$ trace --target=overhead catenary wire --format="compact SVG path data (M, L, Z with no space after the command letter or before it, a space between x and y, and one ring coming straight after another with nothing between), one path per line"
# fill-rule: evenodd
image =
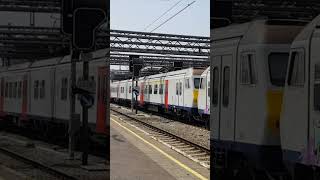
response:
M184 0L181 0L179 1L172 6L166 11L151 23L147 26L143 29L146 30L147 29L160 19L169 12L181 2Z
M192 2L178 12L169 18L158 26L151 31L149 32L153 32L169 21L179 14L186 9L196 2L197 1L194 1Z

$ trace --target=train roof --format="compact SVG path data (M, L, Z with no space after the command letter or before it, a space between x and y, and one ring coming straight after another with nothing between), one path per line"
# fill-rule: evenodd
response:
M26 63L17 64L10 66L6 69L7 71L20 70L26 69L30 67L32 63L30 62L24 62Z
M40 61L29 62L17 64L7 67L0 67L0 72L13 71L18 70L22 70L30 68L37 68L41 67L52 66L70 63L71 61L71 57L70 55L66 55L68 56L56 57L48 59L38 60ZM93 61L93 62L101 59L102 58L106 57L108 49L103 49L93 52L93 57L91 61Z
M203 72L206 69L201 68L197 68L189 67L191 68L181 69L183 70L172 71L165 73L161 73L153 75L141 77L140 76L139 80L147 79L156 78L160 76L167 76L179 74L186 73L190 75L198 75L200 76ZM111 83L118 83L116 82L125 83L129 81L131 82L131 79L125 79L127 80L114 81Z
M207 69L206 67L206 71L205 69L201 75L202 76L206 76L209 71L210 71L210 67L208 67Z
M36 62L32 63L30 67L33 68L39 67L52 66L56 65L61 61L62 57L56 57L54 58L49 59L38 61L34 61Z
M312 34L314 29L316 28L320 28L320 15L318 16L311 21L299 34L295 39L295 41L304 41L309 39Z
M241 24L236 24L225 27L214 29L212 31L212 41L214 42L223 41L229 39L239 38L243 38L242 44L246 43L251 44L266 43L289 43L293 41L296 36L301 30L308 22L307 21L293 20L271 19L262 19L258 20L254 20L254 21ZM282 31L284 33L278 33Z

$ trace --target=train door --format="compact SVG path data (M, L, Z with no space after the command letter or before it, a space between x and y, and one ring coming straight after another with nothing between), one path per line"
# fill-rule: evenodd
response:
M107 111L105 102L106 98L106 85L107 81L108 69L107 67L99 67L98 72L98 79L97 98L97 115L96 132L99 133L106 133L106 114L108 110Z
M213 131L214 137L212 138L223 140L234 140L234 117L235 111L234 113L235 99L235 77L234 69L232 65L232 55L224 55L222 56L218 56L214 57L212 62L213 68L212 74L213 78L213 96L211 100L212 107L211 118L212 123L211 124L211 128Z
M309 76L311 81L310 86L310 98L309 105L310 103L309 109L310 113L309 132L309 138L310 136L309 142L313 148L314 149L310 149L310 152L314 152L315 153L317 162L319 162L320 158L320 53L318 49L319 46L320 48L320 30L316 30L314 33L314 38L312 39L310 55L311 59L311 63L310 74Z
M0 117L3 115L4 111L4 88L5 90L4 85L5 85L4 78L1 78L0 87Z
M184 90L185 92L184 79L180 79L179 81L180 91L179 102L180 102L179 106L181 107L185 107L184 102L184 97L185 99L184 94L185 94Z
M205 112L211 112L209 111L210 109L210 93L211 95L210 90L210 71L208 71L205 77L206 78L202 80L205 81L207 83L205 87L206 95L206 100L205 104L206 102Z
M140 99L139 103L140 101L140 106L143 106L144 104L144 98L145 94L144 96L145 92L144 89L145 91L144 86L145 84L143 80L139 81L141 82L140 85Z
M176 79L176 103L175 103L178 107L183 106L183 102L182 98L183 100L182 91L182 80L178 79Z
M165 93L164 91L165 97L165 107L168 111L169 107L169 80L165 80L165 86L164 84L165 89Z
M26 75L23 76L22 91L22 103L21 116L21 120L27 120L28 100L28 76Z
M307 72L308 62L305 57L307 57L305 53L305 49L301 47L296 47L291 50L290 54L287 79L286 85L283 98L284 100L282 111L282 116L280 124L281 132L281 139L282 147L286 150L291 150L300 151L306 148L307 144L308 136L308 124L309 120L308 113L308 104L309 98L308 87L306 82L308 82L308 76L306 76ZM283 157L288 160L292 160L290 156Z

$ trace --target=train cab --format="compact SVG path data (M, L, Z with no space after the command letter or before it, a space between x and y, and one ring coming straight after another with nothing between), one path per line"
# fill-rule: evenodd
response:
M318 16L297 36L291 46L287 77L285 85L280 127L281 131L281 144L283 152L283 157L288 166L291 171L306 171L311 173L302 173L305 174L312 174L312 167L320 168L320 53L319 49L320 45L320 16Z
M281 171L283 168L280 143L280 134L279 123L284 82L286 74L288 58L291 44L298 33L303 29L305 22L300 21L260 19L248 23L232 25L226 27L214 29L210 32L213 33L211 48L215 53L211 53L211 67L210 71L212 76L211 85L210 123L211 137L211 146L214 150L214 154L221 154L220 159L216 160L216 170L226 165L235 169L241 169L238 162L244 160L252 167L269 172ZM275 165L274 162L280 162Z

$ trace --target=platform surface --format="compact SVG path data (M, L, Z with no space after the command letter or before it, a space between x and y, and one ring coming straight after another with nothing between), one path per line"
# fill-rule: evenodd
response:
M177 180L209 179L209 170L203 167L189 159L160 143L154 140L147 135L135 128L113 117L111 120L110 136L111 158L110 166L111 170L111 180ZM184 166L200 174L202 178L197 177L191 172L180 166ZM159 151L165 152L165 155Z

